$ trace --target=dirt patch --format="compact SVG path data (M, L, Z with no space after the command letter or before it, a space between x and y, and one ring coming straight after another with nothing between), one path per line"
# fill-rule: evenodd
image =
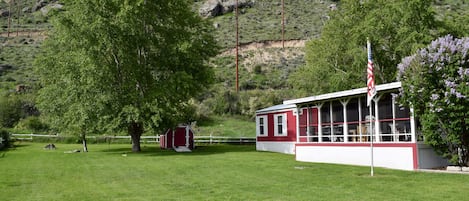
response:
M2 32L0 33L0 37L7 37L11 38L20 37L26 37L38 39L42 39L46 38L46 32L44 31L21 31L11 30L10 33L6 32Z
M254 50L272 48L280 48L284 47L291 48L301 48L305 47L306 40L290 40L286 41L273 41L253 42L244 44L240 44L239 47L238 52L241 53ZM224 56L234 54L235 54L236 48L231 49L223 52L219 55Z

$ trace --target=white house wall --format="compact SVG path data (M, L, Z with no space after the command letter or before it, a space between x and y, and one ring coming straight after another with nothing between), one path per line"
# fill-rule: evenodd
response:
M296 147L296 160L306 162L330 163L367 166L371 166L371 151L370 146L365 144L360 145L348 144L350 145L342 144L317 144L313 145L309 144L298 144ZM405 170L412 170L417 169L417 161L416 148L415 144L410 144L402 144L398 145L394 144L378 144L373 148L374 160L374 167L382 167Z
M263 142L260 141L256 142L256 150L259 151L265 151L282 153L287 154L295 154L295 142Z

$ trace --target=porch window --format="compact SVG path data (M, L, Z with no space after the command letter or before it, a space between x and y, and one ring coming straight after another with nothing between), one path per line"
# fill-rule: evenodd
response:
M339 101L333 101L331 106L332 106L332 132L332 141L337 142L343 142L344 140L344 112L342 103Z
M330 142L331 140L331 115L330 102L326 102L320 109L321 115L321 120L320 125L321 123L322 137L322 141L325 142Z
M256 132L257 136L267 136L268 132L267 120L267 116L265 115L261 116L257 116L256 119L256 123L257 127L256 128Z
M395 107L393 105L393 99L392 95L390 93L386 94L383 94L378 103L378 110L379 116L378 114L381 139L380 140L384 142L393 141L398 141L396 138L395 133L395 129L396 121L394 117L395 112L393 111Z
M276 114L278 115L274 115L274 135L277 136L287 136L286 115L287 114Z
M348 141L351 142L359 142L364 139L360 136L359 127L360 123L359 118L360 114L359 107L359 102L358 98L352 98L348 103L346 107L347 119L347 123Z

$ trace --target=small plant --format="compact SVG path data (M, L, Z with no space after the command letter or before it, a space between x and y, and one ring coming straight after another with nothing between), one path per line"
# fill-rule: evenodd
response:
M257 74L261 74L262 72L262 66L260 65L256 65L254 68L254 72Z

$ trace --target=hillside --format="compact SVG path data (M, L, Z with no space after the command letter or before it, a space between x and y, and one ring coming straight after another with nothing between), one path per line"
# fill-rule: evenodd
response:
M324 0L295 0L285 1L284 10L285 29L284 36L287 45L283 49L279 44L282 39L282 8L281 1L261 0L240 0L239 19L240 68L248 73L260 68L266 72L269 80L276 79L281 75L283 79L298 66L304 63L304 57L303 45L305 41L318 36L322 26L326 21L328 11L336 8L336 1ZM56 0L23 0L16 4L12 4L10 8L6 1L0 1L0 62L0 91L11 90L13 86L20 84L30 84L35 81L31 73L32 62L40 44L49 28L48 20L51 10L61 10L61 4ZM221 68L224 73L234 66L234 58L235 34L235 16L232 9L207 18L215 28L215 35L222 49L221 53L213 62L216 68ZM468 13L468 4L461 0L436 0L435 8L441 16L457 13ZM247 85L245 89L258 88L283 88L288 87L283 83L260 83L252 76L242 76L240 81ZM194 4L194 11L200 13L202 8L209 2L217 2L213 0L196 0ZM8 15L11 11L11 25L9 37L7 37L8 25ZM235 78L224 77L220 80L227 80L231 83ZM235 1L219 1L225 5Z
M18 84L30 84L35 80L31 74L32 61L45 34L48 29L48 10L57 7L59 1L34 0L21 1L19 6L13 4L11 10L12 17L9 37L7 37L8 25L8 12L9 5L2 1L0 3L0 14L0 41L2 45L0 51L0 90L7 90ZM264 44L254 49L246 49L241 51L241 67L251 71L254 66L261 66L266 69L285 64L296 66L303 63L303 55L302 46L296 45L292 48L287 44L289 50L281 53L277 51L279 46L268 46L266 41L278 41L282 40L281 29L281 3L265 0L253 1L250 7L241 8L239 16L239 28L240 44L247 47L251 47L255 44ZM285 40L306 40L319 34L330 1L308 0L294 0L285 2ZM216 28L215 34L223 52L219 55L222 59L230 56L230 49L235 46L235 18L232 12L220 16L208 18ZM196 1L194 10L198 10L206 1ZM262 53L264 48L269 49Z
M203 14L215 28L215 36L221 49L220 54L212 59L210 63L215 69L217 83L204 96L199 98L196 103L200 115L223 114L230 113L251 116L256 109L279 103L284 99L291 98L295 95L286 82L291 72L305 63L305 55L304 46L305 42L320 35L322 27L328 18L328 12L340 6L340 1L324 0L293 0L285 1L283 16L281 0L239 0L241 6L239 10L239 61L240 87L241 93L235 94L235 56L234 51L236 35L235 17L232 4L235 1L219 0L216 14L208 16ZM32 70L34 60L40 50L40 45L46 36L50 26L48 22L51 14L62 9L61 1L53 0L16 0L17 4L7 4L5 0L0 2L0 96L14 92L17 85L25 85L34 88L36 79ZM461 14L469 14L469 5L462 0L434 0L435 9L440 17ZM194 0L193 11L201 13L202 8L210 7L210 3L217 3L217 0ZM282 37L282 15L285 21L284 37ZM12 17L8 23L8 16Z

